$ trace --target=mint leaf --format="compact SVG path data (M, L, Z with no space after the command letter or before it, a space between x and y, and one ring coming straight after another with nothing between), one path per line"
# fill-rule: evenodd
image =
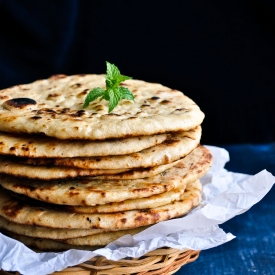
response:
M119 78L119 82L118 85L122 82L126 80L128 80L132 78L132 77L121 75L117 78Z
M134 101L134 96L131 91L127 88L123 87L118 87L119 91L121 95L122 99L125 99Z
M121 75L119 70L118 67L113 64L112 64L107 61L106 62L106 68L107 66L106 74L108 78L112 79L116 79Z
M99 87L95 88L89 92L90 93L86 96L83 108L88 107L89 103L93 101L99 97L101 97L100 100L104 99L108 101L109 101L109 107L108 112L110 113L118 104L120 100L124 99L129 100L133 100L134 102L134 96L130 90L128 88L119 86L121 82L131 79L131 77L122 75L121 74L119 70L115 65L110 63L106 61L106 67L107 65L106 74L106 82L105 80L106 86L106 90L103 89Z
M131 77L122 75L121 74L119 70L115 65L108 62L106 62L107 67L106 76L106 85L107 89L110 88L115 87L113 86L118 86L121 82L126 80L131 79Z
M106 85L107 89L119 85L119 83L121 75L119 70L115 65L108 62L106 62L107 69L106 74Z
M99 87L92 89L88 94L85 99L85 101L83 105L83 108L87 107L89 104L89 103L93 101L99 97L104 96L104 94L105 90Z
M101 99L105 99L107 101L111 100L110 99L109 94L107 89L106 91L105 89L104 94Z
M119 101L122 99L120 94L117 90L117 88L115 89L110 90L109 94L110 98L109 103L109 107L108 111L109 113L117 106Z

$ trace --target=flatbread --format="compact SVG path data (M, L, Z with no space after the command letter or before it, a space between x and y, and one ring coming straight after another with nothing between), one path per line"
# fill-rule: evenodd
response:
M44 227L25 225L12 222L7 220L0 216L0 230L1 232L1 228L17 234L19 234L27 236L40 238L59 239L65 239L81 237L91 235L89 236L105 232L107 231L103 229L70 229L56 228L58 229Z
M130 169L127 171L116 174L105 174L98 176L93 176L93 179L97 179L116 180L121 179L119 180L139 179L143 178L152 177L165 171L178 164L182 159L177 160L168 164L151 167L133 169Z
M122 230L110 232L106 232L95 235L81 237L77 238L72 238L70 239L58 240L64 243L72 245L91 246L104 246L108 244L125 235L129 234L133 236L134 235L144 230L147 227L140 227L136 228L127 230Z
M19 241L34 250L45 251L43 252L50 251L48 252L59 251L65 251L70 249L85 250L87 250L92 251L102 247L96 246L81 246L71 245L57 241L48 239L36 238L29 237L22 235L13 233L7 230L3 231L3 234Z
M100 157L102 156L83 158L58 158L54 159L46 158L31 158L25 159L24 163L32 165L71 166L83 169L130 169L144 167L152 167L167 164L175 161L185 156L198 146L201 136L201 128L200 126L187 132L179 132L172 135L162 143L139 152L126 155L114 156L108 156Z
M44 80L39 80L29 84L16 86L0 91L0 131L16 133L41 134L62 139L80 139L101 140L109 138L121 138L135 136L151 135L173 131L188 131L201 124L204 118L204 114L192 100L179 91L168 88L159 84L146 82L139 80L127 80L122 85L128 87L135 96L135 101L123 100L109 115L107 101L98 99L90 104L87 108L83 110L83 103L88 92L95 87L105 88L105 75L76 75L70 76L58 75ZM20 100L15 98L25 98Z
M186 185L187 184L183 184L180 188L159 194L144 198L135 199L118 202L114 202L107 204L91 206L68 206L62 207L70 212L77 213L112 213L116 212L127 211L137 209L148 209L157 207L168 204L176 200L180 200L181 196L185 189Z
M112 230L119 230L135 228L149 225L173 218L179 217L186 214L200 203L201 199L201 186L199 181L195 181L198 187L193 186L192 188L191 195L186 197L182 200L173 202L169 204L151 209L139 210L134 210L116 213L104 214L74 214L76 213L69 214L65 212L29 205L25 202L21 202L13 198L5 192L0 192L0 216L1 216L10 221L22 224L58 228L76 228L83 229L96 228Z
M33 179L46 180L65 179L70 178L83 177L101 175L105 175L115 173L120 173L130 170L128 169L83 169L72 167L66 167L58 166L60 167L40 166L34 166L16 162L9 158L5 156L0 156L0 173L1 173L18 177Z
M66 239L67 240L62 240L62 242L73 245L107 245L107 244L124 235L123 233L128 231L119 231L115 232L108 232L95 235L88 236L88 235L83 237ZM187 186L184 193L181 194L180 199L183 200L192 200L193 198L194 202L200 195L202 190L202 187L199 181L195 181L197 182L189 183ZM134 229L138 231L134 231L129 230L127 234L129 234L133 235L145 229L145 227Z
M35 166L19 163L13 159L0 156L0 173L20 177L32 179L47 180L53 180L73 178L78 177L78 178L83 177L87 178L91 177L101 179L137 179L155 176L155 175L159 174L176 165L180 160L168 164L151 167L134 169L85 169L70 167L66 167L58 166L60 167L46 166ZM101 177L97 176L101 174ZM114 175L119 174L116 176Z
M1 228L8 231L18 234L31 237L58 240L65 240L73 238L78 238L86 236L93 236L102 238L102 233L107 233L107 230L101 229L75 229L51 228L35 226L25 225L14 223L7 220L0 216L0 232ZM124 234L131 234L132 231L135 234L147 228L148 227L141 227L137 229L133 229L131 232L127 230L119 232L117 233L121 236L124 232ZM115 231L108 231L108 237L110 232L114 232ZM119 237L116 233L112 236L117 236Z
M53 181L49 182L21 179L4 175L0 175L0 183L5 189L43 201L56 204L63 204L81 206L89 206L97 204L104 204L112 202L120 202L129 199L135 199L148 197L170 191L183 185L195 181L203 176L211 166L213 158L209 150L203 146L199 146L183 159L178 164L162 173L150 178L131 180L115 180L93 179L75 179L63 181Z
M22 233L17 233L12 231L11 229L7 228L8 231L19 235L27 236L33 238L42 238L46 240L44 241L51 240L55 240L59 242L66 243L71 245L84 246L104 246L127 234L134 235L142 231L148 227L142 227L131 229L122 230L106 232L98 233L96 234L79 237L65 239L61 239L51 238L54 236L51 236L48 232L50 233L50 229L54 233L58 231L63 231L67 230L68 232L68 229L52 229L47 228L39 227L39 230L47 229L43 231L45 232L47 230L47 234L45 235L49 235L49 238L41 236L42 237L40 237L25 235ZM86 229L82 230L71 229L71 230L78 231L90 231L93 229L84 230ZM23 226L21 225L22 228L26 227L28 226ZM100 230L103 231L105 230ZM38 234L41 235L43 234Z
M36 135L16 134L0 132L0 154L5 155L11 155L25 157L40 157L44 158L75 157L107 156L112 155L123 155L137 152L156 145L163 142L168 136L167 134L154 135L150 136L146 136L132 137L120 139L114 139L103 141L75 140L62 140L49 137Z
M82 213L86 214L97 213L110 213L126 211L138 209L148 209L153 208L171 203L173 201L180 200L181 196L184 192L186 187L185 181L182 185L175 189L159 194L148 197L141 198L135 199L131 199L119 202L114 202L103 204L96 205L92 206L82 206L60 205L43 202L29 197L24 195L12 192L5 189L5 192L7 192L13 197L19 200L24 201L30 204L38 206L46 206L47 208L56 209L70 213Z
M90 206L98 204L103 204L113 202L120 202L129 199L134 199L147 197L169 191L183 185L183 176L181 166L177 167L177 165L163 174L160 174L150 178L133 180L104 180L82 179L75 179L64 181L53 181L47 182L36 180L21 179L19 178L2 175L0 175L0 184L6 189L36 199L49 203L82 206Z

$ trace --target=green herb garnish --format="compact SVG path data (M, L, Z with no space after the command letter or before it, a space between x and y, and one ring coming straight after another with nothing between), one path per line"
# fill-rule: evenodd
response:
M89 103L95 100L100 97L100 100L104 99L108 101L109 101L109 106L108 113L109 113L118 105L119 101L123 99L132 100L134 101L134 96L130 90L129 89L122 86L119 86L121 82L131 79L132 77L121 75L119 70L115 65L110 63L106 61L107 68L106 75L106 90L103 89L99 87L97 87L91 90L86 97L83 106L83 108L88 107Z

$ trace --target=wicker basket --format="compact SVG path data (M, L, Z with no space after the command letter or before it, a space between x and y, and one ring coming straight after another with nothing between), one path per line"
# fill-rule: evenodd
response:
M132 258L122 259L118 261L107 260L104 256L97 256L82 264L72 267L67 268L61 271L52 273L52 275L123 275L133 275L131 274L140 275L168 275L173 274L179 270L184 265L193 262L198 258L200 251L185 250L181 250L170 248L160 248L162 249L157 249L139 258ZM19 275L19 272L10 272L0 271L0 275Z

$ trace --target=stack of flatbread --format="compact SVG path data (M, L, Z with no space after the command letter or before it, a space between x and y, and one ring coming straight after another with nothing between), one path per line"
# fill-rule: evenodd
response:
M76 75L72 76L58 75L44 80L40 80L29 84L16 86L0 91L0 225L1 231L31 247L41 250L62 250L70 248L89 249L105 245L126 234L135 234L153 224L166 220L183 216L200 203L201 197L201 185L199 179L211 168L212 156L206 148L200 145L201 133L201 124L205 116L196 104L182 93L158 84L135 80L128 80L123 83L135 96L135 101L122 100L112 112L108 114L108 102L104 100L96 100L83 110L83 103L88 92L95 87L105 88L105 75Z

